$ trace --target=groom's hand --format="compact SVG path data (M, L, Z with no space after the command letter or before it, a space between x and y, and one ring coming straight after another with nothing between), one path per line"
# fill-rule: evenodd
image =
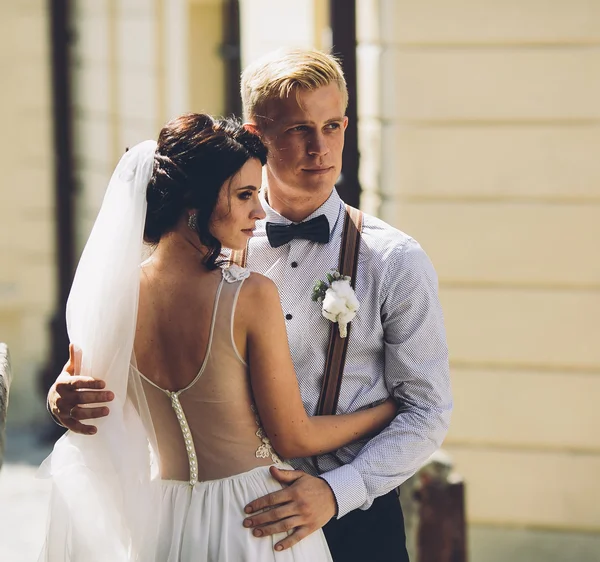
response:
M108 416L109 410L107 406L91 407L81 407L87 405L103 403L113 400L114 394L109 391L103 391L105 385L104 381L80 375L81 351L74 348L73 344L69 345L69 360L64 369L50 389L48 395L48 408L55 418L65 427L76 433L91 435L96 433L97 429L95 426L82 423L80 421Z
M293 531L287 537L275 545L275 550L280 551L289 548L316 530L320 529L335 515L337 508L335 497L330 487L323 479L312 476L300 471L281 470L271 466L270 470L273 477L286 487L278 491L262 497L250 503L245 509L247 514L253 514L244 520L244 526L253 529L254 536L261 537L283 532ZM260 513L254 514L260 510L267 510Z

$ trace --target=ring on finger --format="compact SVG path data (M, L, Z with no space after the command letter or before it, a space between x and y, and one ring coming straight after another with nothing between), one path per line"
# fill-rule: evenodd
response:
M73 406L70 410L69 413L69 417L74 419L73 412L77 406Z

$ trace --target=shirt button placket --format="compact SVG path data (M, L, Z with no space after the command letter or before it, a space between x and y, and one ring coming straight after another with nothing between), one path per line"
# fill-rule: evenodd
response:
M291 268L295 268L294 269L298 267L298 263L296 260L292 260L290 264ZM286 320L290 321L293 317L294 316L290 313L287 313L285 316Z

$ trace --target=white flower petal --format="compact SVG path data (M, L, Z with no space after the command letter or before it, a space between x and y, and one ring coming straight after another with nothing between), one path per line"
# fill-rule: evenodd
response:
M329 320L333 322L337 322L337 314L333 314L328 311L324 308L323 307L322 314L323 316Z
M326 291L322 303L322 315L329 320L338 323L339 331L341 337L347 337L347 324L353 320L360 305L350 282L350 277L342 277L338 275L334 275L335 279Z
M346 311L346 312L339 315L338 315L337 319L338 323L342 324L342 323L346 324L352 321L355 316L355 312L351 311Z
M331 313L337 314L343 312L346 308L344 300L339 298L333 290L328 289L326 293L325 297L323 301L323 308L328 310Z
M360 305L359 301L358 300L354 294L353 294L348 298L347 299L346 304L347 308L348 308L355 311L359 309Z
M331 288L338 296L342 298L346 298L354 296L354 292L349 282L345 280L338 280L340 281L335 281L331 284Z

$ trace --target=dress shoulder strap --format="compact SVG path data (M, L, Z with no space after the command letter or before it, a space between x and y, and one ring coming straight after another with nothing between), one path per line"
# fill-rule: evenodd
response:
M234 321L237 304L240 291L244 282L250 275L250 270L233 264L222 270L224 285L221 298L219 315L216 320L215 333L215 338L213 346L216 356L222 360L226 357L235 357L236 361L247 367L246 361L240 353L236 345L234 337Z

